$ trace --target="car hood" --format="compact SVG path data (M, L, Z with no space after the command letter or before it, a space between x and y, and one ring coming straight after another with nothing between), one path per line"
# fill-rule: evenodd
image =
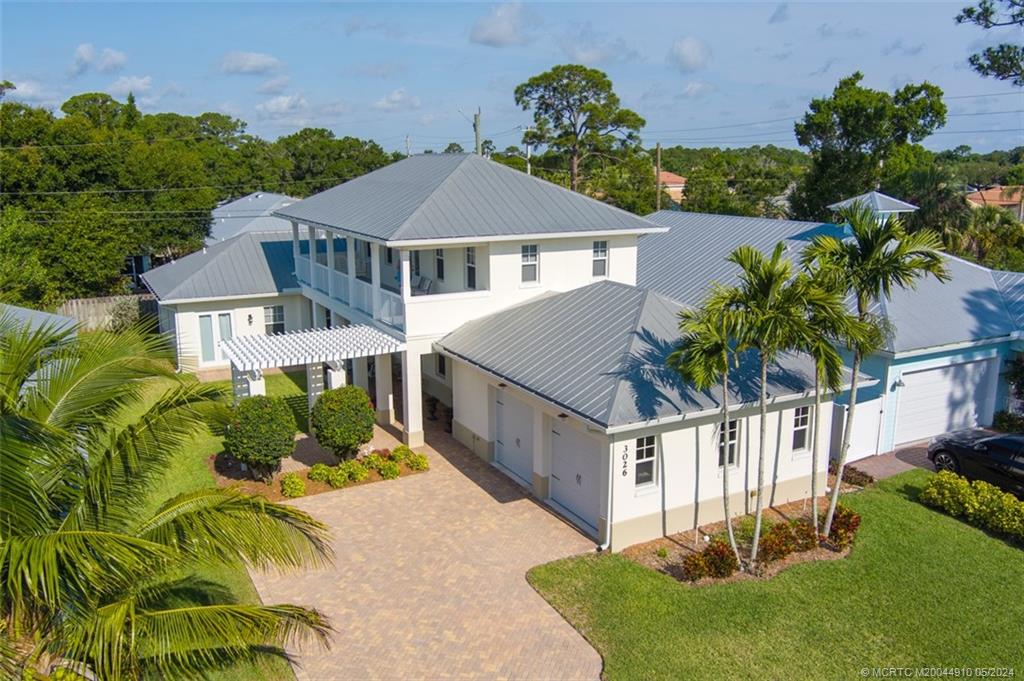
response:
M958 444L971 445L985 439L992 437L997 434L990 430L978 428L954 431L937 436L931 441L936 442L954 443Z

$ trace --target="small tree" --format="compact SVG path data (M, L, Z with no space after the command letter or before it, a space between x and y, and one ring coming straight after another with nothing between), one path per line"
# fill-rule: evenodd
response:
M282 458L291 454L295 447L294 435L296 431L294 418L290 409L282 399L263 396L254 396L240 400L226 434L225 445L233 457L251 467L255 476L265 480L279 469Z
M375 414L366 392L357 386L346 386L341 388L324 391L317 400L312 410L311 423L318 442L341 458L345 459L355 457L360 446L372 440Z

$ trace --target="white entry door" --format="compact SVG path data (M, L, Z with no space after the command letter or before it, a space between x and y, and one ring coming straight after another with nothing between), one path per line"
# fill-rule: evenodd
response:
M495 448L495 457L497 462L528 486L532 486L533 472L533 408L503 391L496 395L495 402L496 435Z
M589 528L596 531L600 507L601 446L597 440L565 424L557 424L551 431L552 467L550 481L550 499L568 511Z
M948 431L990 423L995 403L996 371L996 360L982 360L901 374L902 384L898 398L895 444L899 445L927 438Z

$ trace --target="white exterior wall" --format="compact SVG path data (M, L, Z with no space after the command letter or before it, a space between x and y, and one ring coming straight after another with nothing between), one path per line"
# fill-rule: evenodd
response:
M199 321L201 315L211 314L215 337L215 346L219 336L218 315L225 312L231 315L233 337L265 334L264 306L283 305L285 314L285 329L290 331L309 327L309 301L300 294L283 295L240 299L227 299L204 302L181 302L174 305L174 325L178 355L178 370L188 370L228 367L231 363L221 358L211 362L201 362L201 351ZM252 324L247 320L252 316Z

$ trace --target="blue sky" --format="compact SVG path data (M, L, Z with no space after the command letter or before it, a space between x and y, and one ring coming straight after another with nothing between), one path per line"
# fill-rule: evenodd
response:
M984 31L952 21L962 3L570 3L420 3L334 4L308 3L0 4L0 73L19 87L13 97L53 107L80 91L107 91L121 98L133 89L144 111L224 112L248 121L250 131L270 139L308 125L327 127L339 134L373 138L389 149L404 149L407 133L414 151L439 150L451 139L471 147L473 130L463 115L482 108L484 134L500 148L520 142L516 126L530 124L529 114L515 107L512 91L517 84L557 63L584 63L608 72L624 104L647 118L644 143L732 146L762 143L796 146L791 126L812 97L828 94L840 77L861 69L869 86L887 89L927 79L945 89L952 115L943 133L924 142L935 150L967 143L978 151L1024 145L1024 92L977 75L965 65L968 54L998 40L1022 40L1021 31Z

